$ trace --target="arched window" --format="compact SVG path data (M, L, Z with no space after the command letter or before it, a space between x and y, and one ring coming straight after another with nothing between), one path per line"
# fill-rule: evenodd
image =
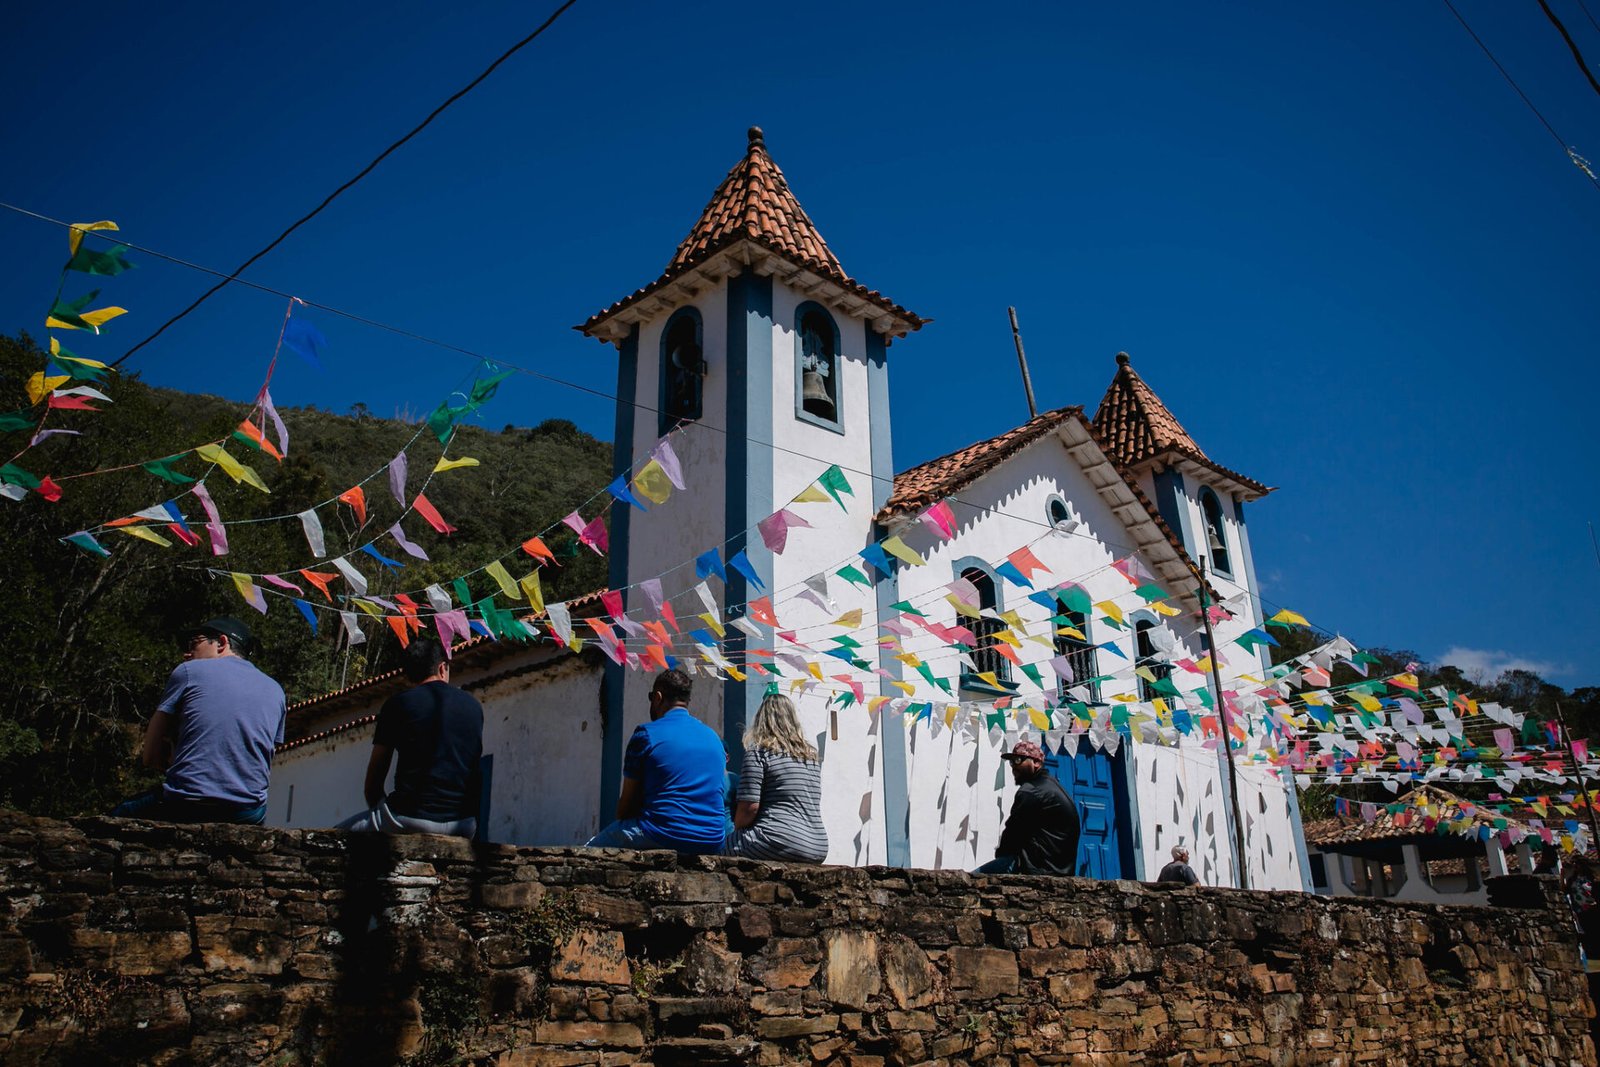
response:
M1046 506L1047 520L1052 527L1059 531L1071 520L1070 510L1062 497L1053 493L1049 498Z
M1010 691L1010 661L995 649L995 635L1008 628L1004 622L986 615L977 619L963 617L957 621L972 631L976 638L976 644L970 655L975 671L961 676L961 688L990 694ZM959 576L972 583L977 592L977 605L979 609L992 615L1001 611L997 578L984 566L979 565L974 561L963 561L957 564ZM1002 685L999 691L978 675L990 672Z
M1094 680L1099 674L1095 646L1090 635L1090 622L1087 613L1063 610L1055 633L1054 645L1056 656L1065 657L1074 679L1069 683L1063 679L1059 688L1060 700L1071 699L1068 690L1087 686L1089 702L1100 702L1100 684ZM1070 629L1076 633L1062 632Z
M1217 495L1210 487L1202 487L1199 498L1204 522L1206 544L1205 548L1212 570L1226 577L1233 576L1227 544L1227 537L1221 504Z
M797 348L796 359L796 414L799 419L842 431L840 333L832 316L819 304L808 302L797 308L796 325Z
M1173 667L1156 647L1152 636L1157 624L1151 619L1142 619L1135 622L1136 667L1146 667L1157 680L1164 680L1170 676ZM1139 700L1150 701L1163 694L1155 690L1149 680L1140 675L1138 687Z
M698 310L686 306L674 313L663 330L661 343L659 420L660 434L664 435L683 423L698 420L703 414L703 384L706 368L703 356L702 323Z

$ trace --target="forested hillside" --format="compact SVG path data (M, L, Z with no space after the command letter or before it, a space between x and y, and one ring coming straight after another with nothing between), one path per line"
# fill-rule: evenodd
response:
M236 444L229 450L257 470L271 494L234 483L218 470L205 480L228 527L229 554L213 558L206 545L201 508L183 486L163 481L138 465L226 436L247 415L250 405L145 386L134 377L113 377L102 389L115 401L99 413L52 421L84 432L43 441L16 462L35 476L52 475L64 492L54 504L31 492L23 501L0 500L0 571L5 583L0 626L11 656L11 675L0 696L0 803L51 815L98 811L144 780L132 774L133 743L178 655L183 628L214 614L235 614L256 629L263 647L255 660L285 685L291 703L392 668L397 644L385 625L366 618L367 643L350 649L337 639L339 616L323 611L317 638L290 599L270 595L265 617L246 605L230 580L207 570L286 573L317 564L298 519L239 524L240 520L293 514L336 497L365 478L366 524L344 503L320 508L330 557L358 548L388 528L402 513L381 471L402 448L408 453L411 493L431 477L425 494L455 531L444 537L412 515L402 528L431 558L426 562L404 554L387 538L375 547L402 566L394 570L363 555L356 557L379 597L445 582L498 558L580 506L590 518L610 499L600 494L611 477L611 448L562 419L493 431L466 422L458 427L447 454L478 459L479 464L429 475L443 451L436 436L424 425L370 417L359 403L349 414L281 408L291 441L283 462ZM58 539L174 498L202 542L165 548L111 532L99 536L112 555L103 560ZM605 563L562 528L547 538L560 563L542 570L545 593L552 601L594 590L605 584ZM13 407L45 359L35 342L0 336L0 395ZM28 444L28 429L0 434L8 458ZM203 477L205 465L192 456L172 464L182 475ZM474 596L487 596L495 588L479 575L468 580ZM495 424L492 401L474 417ZM76 474L132 465L130 469L83 478ZM325 603L313 587L305 587L307 601Z

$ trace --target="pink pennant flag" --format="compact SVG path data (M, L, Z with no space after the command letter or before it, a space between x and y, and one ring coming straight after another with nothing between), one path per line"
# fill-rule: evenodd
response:
M199 501L208 518L207 529L213 555L218 556L227 554L229 549L225 525L221 523L220 515L203 481L194 484L191 491Z
M931 507L919 517L919 521L943 541L949 539L955 533L955 519L952 510L947 502L941 501Z
M650 604L652 609L657 615L661 614L664 598L661 582L659 578L651 578L640 583L641 590Z
M1503 755L1511 753L1515 747L1515 740L1512 731L1507 728L1497 728L1493 732L1496 747L1500 750Z
M1575 740L1571 742L1571 750L1574 762L1578 764L1583 764L1587 762L1587 742L1584 740Z
M799 527L812 528L810 524L799 515L786 509L781 510L758 522L758 528L766 545L775 554L782 554L786 547L788 529Z
M581 537L586 526L586 522L578 511L574 511L562 519L562 522Z
M265 582L283 589L292 591L303 596L303 590L298 586L288 581L277 575L270 574L266 574L261 576Z
M406 504L406 486L408 462L406 453L402 452L396 455L388 466L388 478L391 491L397 501L403 508Z
M585 526L580 534L580 541L588 546L598 554L604 556L608 550L608 535L602 515L598 515Z
M678 458L673 450L669 438L662 438L651 453L651 458L655 460L661 467L674 487L679 490L685 489L681 468Z
M1025 546L1010 554L1007 558L1025 578L1031 579L1035 572L1051 573L1039 560L1029 548Z
M619 619L624 615L623 598L622 592L617 590L609 590L601 594L602 604L608 616L614 619Z

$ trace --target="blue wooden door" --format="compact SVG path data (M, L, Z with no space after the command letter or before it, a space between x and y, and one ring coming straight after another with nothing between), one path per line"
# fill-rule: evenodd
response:
M1114 757L1083 744L1077 754L1046 753L1047 770L1055 776L1076 805L1080 822L1080 833L1077 872L1079 876L1101 879L1117 879L1125 876L1119 814L1126 806L1119 803L1122 752Z

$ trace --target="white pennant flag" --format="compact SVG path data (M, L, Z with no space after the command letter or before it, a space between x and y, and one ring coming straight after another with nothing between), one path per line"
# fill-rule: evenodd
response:
M365 577L351 564L344 557L339 557L332 560L332 564L341 573L356 595L362 595L366 594L368 587Z
M344 629L350 645L365 644L366 638L359 625L358 616L353 612L341 611L340 614Z
M321 557L325 555L325 543L323 527L314 508L298 514L303 527L308 544L314 556Z
M564 645L570 646L573 635L570 612L566 603L553 603L545 605L551 630L559 637Z
M706 610L706 613L711 615L720 625L721 619L717 603L706 582L702 581L695 586L695 590Z
M451 611L454 606L450 597L438 584L426 586L425 593L431 606L437 614Z

